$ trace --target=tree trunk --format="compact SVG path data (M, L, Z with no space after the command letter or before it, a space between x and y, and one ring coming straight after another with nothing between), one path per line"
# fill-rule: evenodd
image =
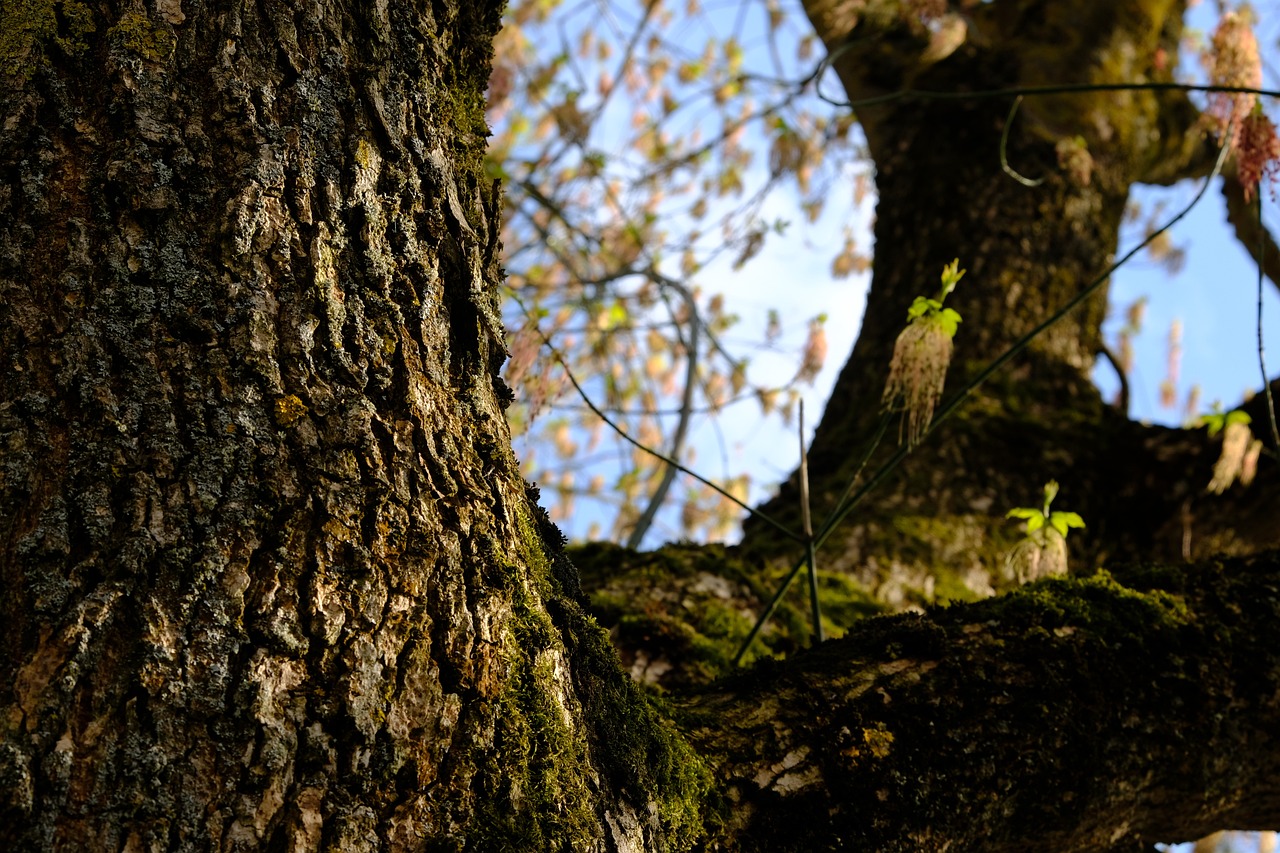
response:
M1103 274L1114 255L1130 186L1141 181L1164 183L1205 173L1216 152L1186 99L1178 93L1102 92L1031 96L1010 116L1011 98L944 96L1039 85L1169 80L1176 65L1185 3L1096 2L1066 5L1034 0L994 4L958 4L929 29L873 2L852 13L848 4L809 0L805 9L828 50L869 142L878 191L874 276L858 341L833 390L809 454L816 517L832 512L877 427L888 364L912 298L936 295L940 271L955 257L968 271L947 303L962 314L944 400ZM1254 505L1274 506L1279 494L1273 465L1249 495L1205 496L1218 446L1200 434L1137 426L1103 404L1089 377L1101 344L1105 286L1042 334L972 395L833 536L819 554L823 569L852 574L892 605L988 594L1002 584L1002 559L1020 534L1003 516L1009 508L1038 505L1042 485L1052 478L1062 482L1058 508L1080 512L1090 527L1072 538L1075 563L1084 570L1113 559L1183 559L1227 550L1241 554L1280 545L1280 528ZM753 551L792 559L796 551L754 519L747 523L745 545ZM764 510L785 521L798 522L798 492L794 476ZM911 89L943 93L941 98L911 98L860 107L857 101ZM898 448L896 419L867 470L873 473ZM1002 169L1001 156L1037 186L1026 186ZM939 47L959 32L964 38L949 55Z
M495 312L497 191L481 178L482 95L498 8L457 3L295 8L277 0L209 7L172 0L121 8L29 0L0 4L0 349L0 519L0 685L0 846L7 850L663 851L692 849L1013 849L1033 832L1070 851L1143 834L1180 838L1214 825L1280 821L1274 780L1278 568L1274 557L1194 569L1039 585L1002 601L929 617L866 622L855 636L684 700L679 730L625 676L603 631L583 613L577 575L517 471L502 413L502 331ZM1051 779L1071 796L1069 809L1038 798ZM1070 363L1070 337L1045 360ZM721 588L704 565L693 587ZM709 551L704 563L731 565L733 556Z
M579 610L575 581L517 472L494 371L505 355L496 307L498 190L480 174L490 39L498 27L500 3L293 5L282 1L89 5L30 1L3 4L0 158L0 433L3 437L0 638L3 811L0 846L7 850L417 850L652 849L680 842L702 771L623 677L605 637Z

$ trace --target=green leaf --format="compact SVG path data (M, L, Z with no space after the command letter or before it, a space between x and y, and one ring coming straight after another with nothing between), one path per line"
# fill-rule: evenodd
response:
M933 299L921 296L917 296L914 300L908 311L908 320L914 320L927 314L938 311L942 308L942 304L938 301Z
M1199 425L1207 427L1207 433L1209 437L1215 436L1223 427L1225 423L1225 415L1219 414L1203 415L1199 421Z
M1013 508L1006 515L1007 518L1025 519L1026 533L1031 534L1043 527L1045 522L1045 516L1040 510L1031 508Z
M1065 538L1070 528L1085 528L1085 523L1079 514L1072 512L1055 512L1050 515L1049 524Z
M1235 423L1240 423L1248 426L1252 420L1250 415L1243 411L1238 409L1228 413L1225 417L1225 425L1229 425Z
M949 308L945 308L936 314L936 321L941 329L945 331L949 337L954 337L958 329L958 324L962 321L961 314Z
M1234 423L1240 423L1246 425L1250 424L1252 419L1248 414L1241 410L1237 409L1227 413L1222 413L1220 404L1215 401L1212 412L1201 416L1197 421L1197 425L1207 427L1207 433L1209 437L1213 437L1227 426Z

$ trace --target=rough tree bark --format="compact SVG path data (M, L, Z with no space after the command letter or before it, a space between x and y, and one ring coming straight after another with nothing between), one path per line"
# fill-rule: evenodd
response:
M1040 586L970 609L867 623L850 638L682 700L669 721L624 675L604 633L583 612L575 573L518 474L500 407L495 189L481 179L482 95L497 4L309 4L13 0L0 5L0 316L0 585L0 848L16 850L613 850L750 849L1016 849L1017 839L1051 837L1061 850L1084 850L1137 833L1182 838L1213 826L1280 822L1273 769L1280 565L1269 559ZM1046 778L1061 782L1072 806L1040 799Z
M622 675L606 639L577 608L572 573L547 555L541 519L513 459L494 370L506 354L496 310L498 189L480 176L489 49L501 6L494 3L84 3L33 0L0 4L0 171L0 448L0 584L1 847L7 850L172 850L651 849L680 842L691 818L675 791L696 790L701 772Z

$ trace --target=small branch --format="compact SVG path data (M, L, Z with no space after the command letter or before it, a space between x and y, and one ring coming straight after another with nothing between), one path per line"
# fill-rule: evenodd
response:
M671 281L667 286L678 291L688 305L690 333L686 355L687 365L686 377L679 417L669 453L670 459L679 459L682 453L693 408L699 353L699 335L702 326L693 294L686 288ZM668 463L661 481L651 496L648 504L629 536L626 547L637 551L666 497L677 471L675 466Z
M1119 385L1119 398L1116 408L1123 414L1127 416L1130 408L1130 389L1127 375L1119 358L1104 341L1100 341L1098 352L1106 358L1116 372Z
M810 600L813 629L813 644L817 645L823 641L816 563L816 554L811 517L807 451L805 443L804 420L804 402L802 398L799 402L798 425L800 456L799 478L800 482L800 497L803 527L806 543L806 557L808 565Z
M570 382L583 401L591 411L624 440L633 446L672 466L712 489L739 507L773 527L793 541L803 543L803 538L770 516L746 504L719 486L673 459L635 439L612 420L592 401L576 378L566 359L535 323L534 327L553 356L561 366ZM511 294L513 298L525 314L532 319L532 315L517 295Z
M1224 170L1222 188L1222 193L1226 203L1228 221L1233 228L1238 241L1250 254L1258 267L1260 275L1264 275L1280 288L1280 248L1269 231L1263 223L1259 214L1255 215L1254 205L1245 198L1244 189L1238 179L1235 165L1233 164Z
M1010 130L1013 120L1024 97L1019 95L1014 100L1003 127L999 147L999 154L1001 166L1004 172L1021 184L1030 188L1034 188L1043 184L1044 178L1032 179L1024 177L1010 166L1007 157L1007 147Z
M735 655L734 666L740 666L743 658L759 633L771 618L782 598L797 575L808 563L809 548L806 546L806 556L796 561L791 570L779 587ZM881 417L877 431L861 459L836 506L833 516L841 511L845 503L849 499L873 453L879 445L890 420L890 416L886 414ZM814 554L819 543L811 537L805 546L813 545Z

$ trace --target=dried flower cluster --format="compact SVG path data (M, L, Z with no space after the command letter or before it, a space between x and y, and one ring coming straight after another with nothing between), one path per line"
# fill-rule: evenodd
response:
M1042 578L1066 574L1068 569L1068 556L1066 539L1059 531L1051 526L1045 526L1030 534L1015 545L1006 557L1005 573L1008 579L1015 580L1020 584L1026 584Z
M952 335L936 317L922 316L911 321L896 340L883 397L883 407L888 410L902 409L906 441L910 447L919 442L931 422L934 410L941 397L953 348Z
M813 383L825 363L828 347L825 331L825 314L810 321L806 339L802 352L801 363L794 381Z
M1280 174L1280 143L1275 124L1257 107L1242 122L1236 142L1238 178L1243 188L1246 201L1251 199L1259 184L1265 176L1273 185Z
M1237 478L1245 487L1252 481L1256 473L1257 464L1263 443L1253 437L1248 421L1242 419L1229 421L1223 429L1223 441L1220 455L1214 467L1213 476L1207 490L1216 494L1222 494Z
M1211 94L1204 121L1229 146L1236 158L1239 180L1247 200L1251 199L1263 177L1274 181L1280 172L1280 144L1274 124L1264 113L1256 95L1248 92L1217 92ZM1258 45L1249 20L1238 12L1229 12L1223 15L1203 59L1213 85L1256 89L1262 85L1262 71Z
M1260 88L1262 81L1262 71L1258 45L1249 22L1238 12L1229 12L1223 15L1213 35L1210 49L1203 57L1212 85L1247 88ZM1214 129L1219 135L1230 134L1228 144L1235 149L1244 119L1253 112L1257 98L1251 93L1222 92L1210 94L1208 116Z
M922 439L929 426L937 403L941 397L952 353L952 340L961 321L959 313L943 305L966 271L958 269L958 257L943 268L939 298L916 297L908 311L908 324L897 338L890 366L890 372L882 398L882 408L887 412L902 409L907 445L912 448Z

